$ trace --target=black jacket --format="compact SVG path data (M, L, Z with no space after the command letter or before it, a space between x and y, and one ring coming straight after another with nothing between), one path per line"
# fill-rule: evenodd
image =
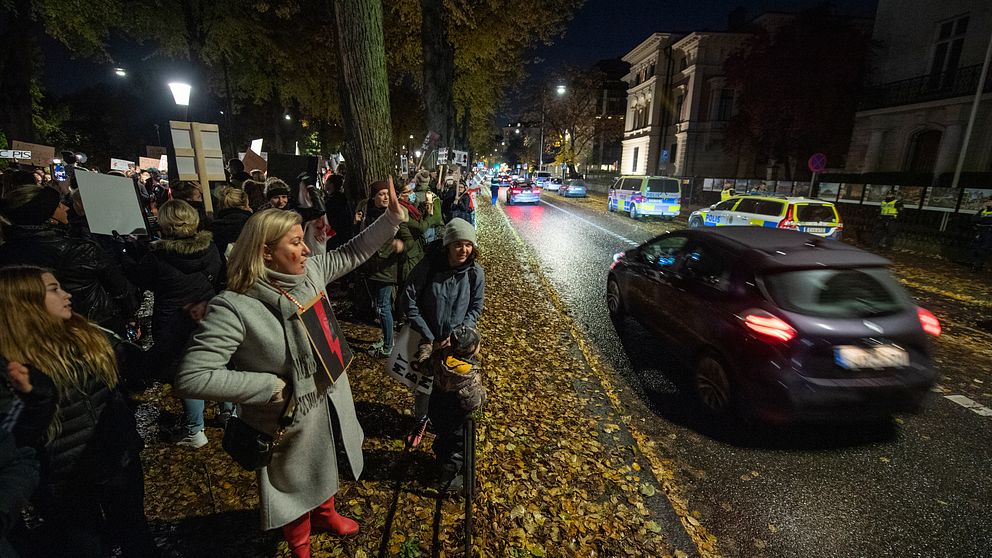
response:
M18 395L25 405L24 413L44 417L44 420L18 421L13 432L19 446L36 448L41 464L41 486L35 498L40 505L50 505L66 494L92 487L113 478L133 459L137 459L144 442L137 433L135 418L118 389L111 389L88 373L82 385L60 396L51 380L43 374L31 369L32 392ZM52 439L48 439L48 425L54 418L59 423L58 434ZM117 336L109 335L116 353L120 354L119 345L123 343ZM121 377L128 375L127 365L118 360ZM79 365L88 365L80 359Z
M149 354L151 364L157 367L168 366L180 358L187 342L196 325L188 316L183 307L208 300L215 295L221 284L222 262L210 232L202 231L192 237L181 239L164 239L153 242L148 253L143 256L138 264L127 266L128 276L137 285L154 293L154 303L152 321L152 334L154 345Z
M238 208L226 208L219 211L212 224L213 238L214 242L218 249L221 256L223 257L227 250L228 246L236 241L247 221L252 215L251 211Z
M19 522L21 510L34 492L39 480L39 464L35 457L35 452L30 448L19 448L15 446L14 436L4 430L0 430L0 557L17 556L15 551L5 539L12 526Z
M72 294L72 308L92 321L116 331L122 330L124 320L132 315L136 309L130 286L120 266L91 239L70 237L62 227L43 225L34 226L22 225L12 225L4 229L5 242L0 247L0 265L34 265L51 269L65 290Z
M346 244L354 235L354 220L355 212L351 204L343 192L336 191L327 194L325 198L326 214L328 222L334 230L336 234L328 242L328 251Z

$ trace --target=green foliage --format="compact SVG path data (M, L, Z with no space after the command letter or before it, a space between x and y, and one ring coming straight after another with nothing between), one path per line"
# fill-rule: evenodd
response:
M418 537L415 535L404 540L400 547L399 558L419 558L422 554Z

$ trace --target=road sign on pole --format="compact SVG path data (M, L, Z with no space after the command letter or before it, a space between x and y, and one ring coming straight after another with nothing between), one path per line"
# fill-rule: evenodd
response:
M827 161L825 154L821 153L815 153L809 158L808 163L808 167L811 172L816 173L822 172L825 170Z

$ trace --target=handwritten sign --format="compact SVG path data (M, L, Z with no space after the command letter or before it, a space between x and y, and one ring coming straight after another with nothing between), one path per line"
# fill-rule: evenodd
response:
M448 162L448 148L444 147L438 149L437 162L438 165L446 165Z
M406 324L395 337L393 350L386 362L386 373L394 379L412 389L421 393L430 394L432 387L432 378L414 369L411 365L411 361L418 351L423 337Z
M121 159L111 158L110 166L111 170L122 171L127 171L131 167L135 165L134 161L130 161Z

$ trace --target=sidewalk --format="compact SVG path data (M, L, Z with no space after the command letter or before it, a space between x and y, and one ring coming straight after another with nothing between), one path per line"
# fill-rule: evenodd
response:
M483 338L482 363L491 397L479 426L477 473L480 487L475 503L474 555L486 557L575 556L708 556L713 540L685 510L655 443L628 429L608 377L594 361L590 367L587 349L560 305L499 209L480 203L480 260L487 273L487 294L480 327ZM372 360L365 352L378 333L376 328L349 322L346 308L339 315L357 357L349 372L360 419L365 429L365 471L359 483L344 477L337 505L362 523L362 532L347 540L319 534L312 537L313 556L450 556L463 556L463 502L459 497L440 500L426 481L432 460L428 442L415 451L404 450L401 438L409 426L412 397L406 389L382 373L383 361ZM161 545L170 556L288 556L278 533L260 533L253 475L241 471L220 449L221 429L208 426L209 445L197 450L180 449L154 438L157 414L179 414L181 406L161 388L147 392L138 418L149 435L143 457L146 470L146 510ZM647 456L638 448L651 447Z

